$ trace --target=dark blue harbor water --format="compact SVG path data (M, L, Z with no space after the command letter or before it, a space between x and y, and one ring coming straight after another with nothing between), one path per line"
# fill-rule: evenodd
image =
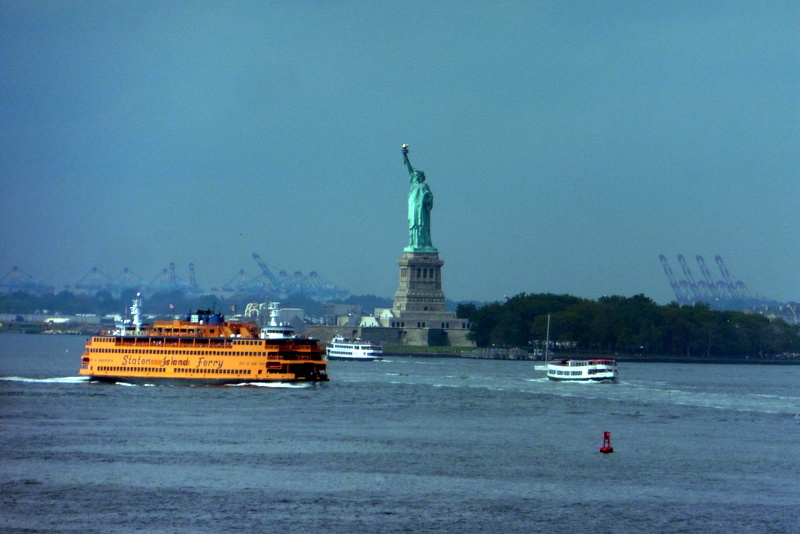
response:
M381 362L330 362L331 383L307 387L157 387L90 384L76 377L84 337L0 334L0 532L210 532L352 533L357 532L737 533L800 532L800 366L620 364L620 384L571 384L547 382L530 362L404 358ZM604 430L611 431L615 454L599 454Z

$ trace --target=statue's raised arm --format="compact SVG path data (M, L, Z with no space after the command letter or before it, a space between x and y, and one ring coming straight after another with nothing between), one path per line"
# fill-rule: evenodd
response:
M408 156L408 149L409 145L407 144L403 144L402 146L402 150L404 159L404 163L406 166L410 175L413 177L414 170L411 164L410 163Z

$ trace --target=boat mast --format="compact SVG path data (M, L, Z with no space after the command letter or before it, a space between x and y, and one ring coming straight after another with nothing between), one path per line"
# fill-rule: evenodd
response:
M548 314L547 319L546 339L545 348L545 365L547 364L549 357L549 345L550 323L550 318L551 318L550 314Z

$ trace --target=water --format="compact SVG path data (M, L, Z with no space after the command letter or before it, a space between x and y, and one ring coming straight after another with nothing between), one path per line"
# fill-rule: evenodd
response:
M620 384L551 383L530 362L405 358L381 362L330 362L331 383L300 387L130 387L89 383L76 376L84 337L3 334L0 343L0 532L280 532L284 533L427 532L544 532L551 533L728 532L775 533L800 531L800 366L620 364ZM611 431L615 454L599 454L604 430Z

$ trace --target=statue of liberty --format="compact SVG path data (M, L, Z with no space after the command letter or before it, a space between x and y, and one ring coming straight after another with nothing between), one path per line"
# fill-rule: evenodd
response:
M403 144L402 149L405 164L408 170L410 178L410 187L408 197L408 211L409 245L403 250L411 252L438 252L433 246L431 241L430 226L430 212L433 206L433 195L428 185L425 181L425 175L422 171L413 169L408 158L408 144Z

